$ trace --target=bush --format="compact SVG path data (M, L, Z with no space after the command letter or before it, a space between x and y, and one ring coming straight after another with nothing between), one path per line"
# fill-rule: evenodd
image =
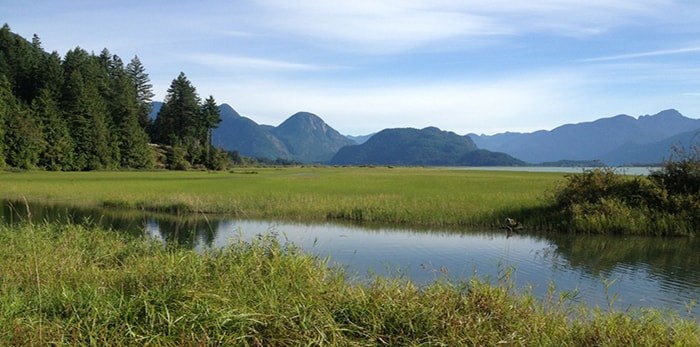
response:
M661 169L651 173L649 178L658 185L673 195L693 195L697 196L700 192L700 147L695 147L687 152L681 149L676 149L675 154L680 159L676 160L671 159L667 161Z
M653 172L647 177L630 177L619 174L610 168L587 170L581 173L568 176L565 182L553 193L551 205L553 212L562 220L561 224L572 231L587 232L631 234L680 235L694 234L700 227L700 150L696 148L687 155L680 151L675 152L682 154L679 159L667 161L661 169Z

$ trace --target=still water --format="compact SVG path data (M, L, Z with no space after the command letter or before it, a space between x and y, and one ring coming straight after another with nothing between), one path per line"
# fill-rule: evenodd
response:
M549 284L555 284L557 292L574 294L575 301L606 309L611 301L617 310L647 307L673 311L685 316L700 318L700 305L691 304L700 300L700 238L655 238L549 234L508 236L502 231L467 232L374 228L337 224L303 224L212 218L181 217L127 212L120 213L103 209L80 209L63 206L29 205L29 215L25 205L3 202L1 216L4 223L18 223L26 220L65 223L86 223L138 235L147 234L166 243L173 243L200 251L213 247L224 247L233 239L241 238L249 240L261 234L275 234L281 241L293 243L306 251L328 259L329 263L345 268L352 278L360 282L368 280L372 275L400 276L421 284L429 284L437 279L464 280L474 276L494 283L507 272L517 288L530 290L538 297L545 298Z
M504 171L527 172L567 173L580 173L587 170L597 169L593 167L568 167L564 166L560 167L536 166L521 166L509 167L497 166L495 167L452 167L446 168L452 170L463 170L486 171ZM626 175L637 176L644 176L648 175L652 172L660 169L660 167L648 166L650 167L637 166L639 167L615 167L611 168L617 173Z

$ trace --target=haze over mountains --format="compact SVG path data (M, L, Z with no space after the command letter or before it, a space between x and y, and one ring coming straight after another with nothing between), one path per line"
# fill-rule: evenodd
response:
M568 124L549 130L542 130L529 133L504 133L492 135L467 134L463 136L433 127L421 129L405 128L385 129L377 133L363 136L344 136L327 124L317 115L306 112L298 112L277 126L261 125L249 118L239 115L229 104L221 104L222 122L213 134L213 143L227 150L234 150L245 156L272 159L279 158L307 163L325 163L343 165L418 165L451 166L511 166L543 163L599 161L606 165L657 164L670 157L674 146L689 147L691 143L700 143L700 119L687 118L675 110L666 110L654 115L635 117L621 115L575 124ZM160 104L155 102L152 117L156 115Z
M530 163L553 162L563 160L578 160L582 161L599 160L607 165L652 164L659 163L670 156L674 145L688 146L694 135L700 131L700 120L685 117L676 110L670 109L651 116L647 115L636 118L626 115L620 115L588 122L564 125L549 131L543 130L530 133L505 133L493 135L468 134L480 148L504 152Z

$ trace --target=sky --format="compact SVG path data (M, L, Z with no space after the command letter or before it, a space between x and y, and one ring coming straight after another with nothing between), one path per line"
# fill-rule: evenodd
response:
M638 116L673 108L692 118L700 118L700 1L694 0L451 0L354 0L350 1L280 0L184 1L0 0L0 21L8 24L12 31L30 40L37 33L45 50L60 52L61 56L76 46L98 54L104 47L127 62L137 54L149 75L158 101L163 99L172 80L183 71L203 99L210 95L258 123L276 126L298 111L314 112L342 134L364 135L388 128L433 126L460 134L475 133L527 132L623 114Z

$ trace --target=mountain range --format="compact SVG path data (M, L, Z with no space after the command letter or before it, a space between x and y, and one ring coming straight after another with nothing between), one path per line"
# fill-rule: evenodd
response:
M691 143L700 143L700 120L686 117L676 110L666 110L653 115L645 115L637 118L627 115L622 115L574 124L568 124L549 130L542 130L529 133L517 133L509 132L492 135L469 134L464 136L432 127L422 129L404 128L385 129L377 133L363 136L344 136L324 122L319 116L308 112L298 112L277 126L263 125L239 114L229 104L219 105L222 121L213 134L213 144L228 150L234 150L245 156L273 159L281 158L306 163L325 163L341 165L429 165L452 166L507 166L543 163L589 163L598 162L614 166L636 164L657 164L671 157L674 146L689 147ZM155 117L162 103L154 102L151 116Z
M492 135L468 134L480 148L507 153L515 157L530 163L551 162L566 160L583 161L598 160L608 165L657 164L670 157L673 145L688 146L700 129L700 120L685 117L678 111L671 109L652 115L645 115L637 118L627 115L619 115L590 122L563 125L548 131L542 130L529 133L513 133L509 132Z
M274 159L280 158L307 163L321 163L329 160L342 147L356 144L356 142L344 136L326 124L321 118L314 114L306 112L299 112L291 116L278 126L259 125L252 120L237 113L230 105L223 104L219 107L222 118L220 125L213 133L213 144L225 149L238 151L241 155Z

